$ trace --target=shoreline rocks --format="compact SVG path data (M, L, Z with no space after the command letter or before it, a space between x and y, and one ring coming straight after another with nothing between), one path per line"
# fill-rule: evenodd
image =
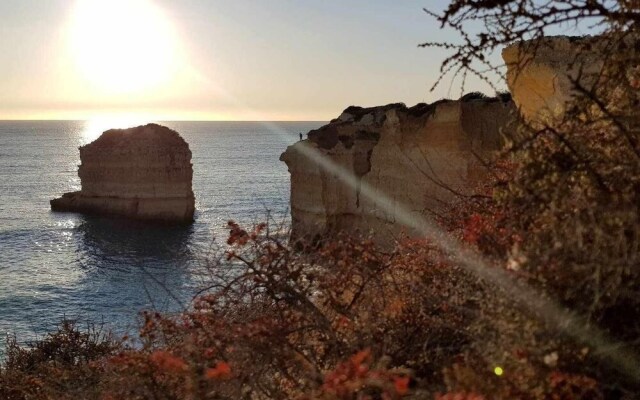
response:
M50 201L52 211L121 216L133 219L173 223L193 223L195 200L192 188L193 171L191 161L192 154L186 141L176 132L166 127L155 124L148 125L125 129L117 129L106 131L95 141L79 148L81 162L78 173L81 180L81 191L66 193L61 197Z

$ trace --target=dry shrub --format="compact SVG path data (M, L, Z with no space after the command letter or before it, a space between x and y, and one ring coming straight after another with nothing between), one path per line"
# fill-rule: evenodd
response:
M231 222L230 249L209 268L213 285L195 301L193 310L176 316L146 314L146 323L141 333L145 349L121 354L111 360L113 381L111 395L147 398L160 386L161 398L215 398L288 398L306 396L317 398L350 398L368 393L386 393L393 398L407 394L409 384L431 390L442 389L441 369L472 340L465 329L477 316L481 286L465 273L449 264L444 256L427 243L408 242L389 253L380 252L370 241L351 240L347 237L321 245L312 253L294 252L276 237L268 234L263 224L250 233ZM225 366L223 374L211 373L221 365Z
M189 311L174 315L145 313L140 335L141 345L132 349L92 340L68 327L37 344L32 350L15 347L0 376L0 392L10 399L83 398L118 399L371 399L426 398L457 399L556 398L560 399L601 398L600 383L588 375L572 372L574 363L584 363L586 357L570 358L561 350L564 342L512 302L507 294L454 265L448 257L426 240L403 240L391 251L381 251L372 242L340 235L308 252L296 251L262 224L250 231L230 222L229 247L219 253L207 268L210 283L195 300ZM469 239L470 245L481 247L497 242L492 259L506 261L517 237L503 227L504 213L495 218L497 204L475 198L457 218L447 218L451 234ZM502 376L495 375L496 366L505 370ZM561 359L546 360L556 353Z
M105 357L116 352L120 348L120 344L94 326L89 326L82 331L73 321L64 320L55 332L49 334L43 339L35 342L26 348L19 346L15 337L8 337L6 359L0 369L0 398L8 400L39 399L72 399L97 397L99 391L96 386L103 377L103 367L106 361Z

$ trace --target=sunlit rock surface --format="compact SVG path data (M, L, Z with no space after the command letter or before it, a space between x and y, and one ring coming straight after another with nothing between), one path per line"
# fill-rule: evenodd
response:
M603 52L601 48L604 44L596 37L576 37L556 36L534 41L525 41L516 43L503 49L502 56L507 66L507 79L510 91L525 120L534 123L548 124L564 114L568 103L576 95L575 82L588 89L603 66Z
M156 124L151 124L123 130L110 130L103 133L97 140L80 148L81 163L78 173L81 180L81 191L64 194L61 198L51 200L51 210L114 215L137 219L181 223L189 223L193 221L195 202L192 187L192 175L191 152L188 145L177 132Z
M291 177L292 239L321 237L335 231L356 232L362 235L371 235L380 242L390 242L397 234L415 235L398 224L398 213L406 212L410 218L433 216L432 211L439 211L459 193L468 194L487 173L482 161L501 147L501 128L508 126L514 111L513 104L510 100L469 98L464 101L442 101L432 104L420 104L408 109L403 103L371 108L349 107L339 117L320 129L309 132L307 139L288 147L280 157L288 166ZM367 188L384 196L368 194Z

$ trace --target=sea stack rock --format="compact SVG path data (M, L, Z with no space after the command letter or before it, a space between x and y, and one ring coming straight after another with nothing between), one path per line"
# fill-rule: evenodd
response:
M78 173L81 180L81 191L68 193L59 198L50 201L52 210L121 216L126 218L174 223L192 223L196 201L192 189L192 180L193 172L191 160L192 154L186 141L176 132L166 127L154 123L129 129L115 129L104 132L97 140L80 148L81 165Z
M389 244L398 233L415 234L396 222L397 211L408 212L411 217L432 217L434 212L442 211L458 194L470 194L487 175L483 162L502 147L501 129L508 127L513 118L515 108L508 97L489 99L477 94L471 94L458 101L443 100L433 104L420 104L410 108L401 103L372 108L350 107L329 124L308 133L308 138L287 148L280 159L287 164L291 177L292 239L323 237L337 231L367 235L371 233L377 242ZM382 204L383 199L362 194L363 185L383 194L391 204Z

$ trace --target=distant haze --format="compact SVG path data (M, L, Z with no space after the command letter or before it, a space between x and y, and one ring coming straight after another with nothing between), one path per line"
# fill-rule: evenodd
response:
M429 92L445 54L437 50L417 48L419 43L431 40L453 39L450 32L440 31L437 23L423 12L422 8L442 9L449 1L441 0L252 0L2 0L0 6L0 119L42 119L143 118L159 120L329 120L349 105L371 106L394 102L416 103L459 96L460 88L447 82L434 92ZM467 89L493 92L476 81L469 81Z

